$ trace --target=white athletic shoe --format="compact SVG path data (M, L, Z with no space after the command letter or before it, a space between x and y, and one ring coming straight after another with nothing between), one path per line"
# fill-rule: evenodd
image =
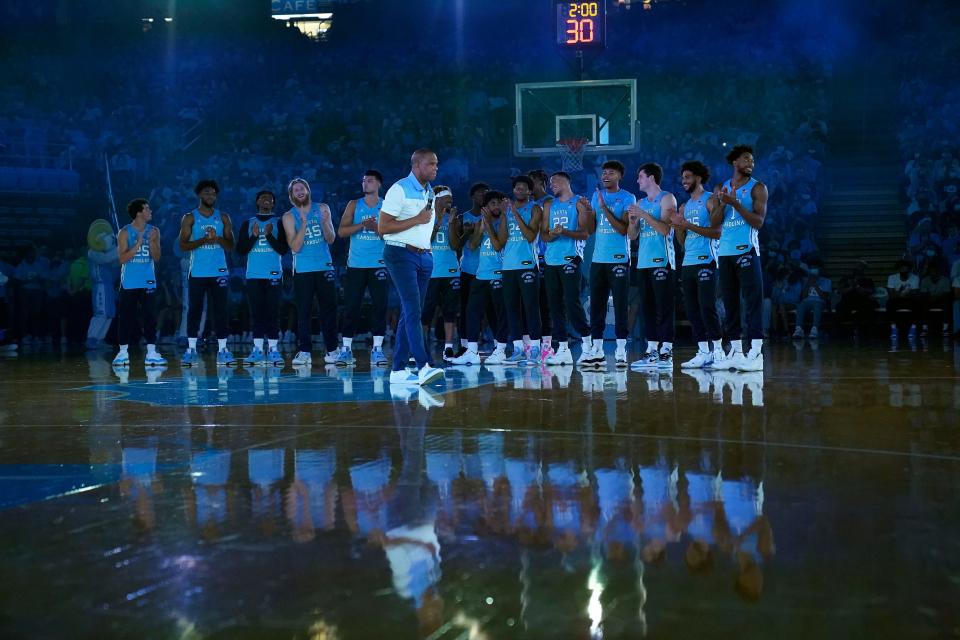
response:
M681 363L681 369L698 369L706 367L713 362L713 358L711 352L704 352L698 351L693 358L685 362Z
M419 385L419 376L404 369L397 371L391 371L390 376L390 385Z
M419 371L418 377L418 381L421 386L442 378L444 377L444 373L443 369L437 368L426 363Z
M292 361L292 366L308 366L312 364L312 356L310 352L305 352L301 351L297 353Z
M507 358L506 354L502 347L498 347L482 362L486 365L504 365Z
M567 347L562 347L544 361L546 365L573 365L573 359L571 351Z
M659 353L655 351L644 354L639 360L632 362L630 366L632 370L648 370L657 369L659 366L660 357Z
M593 362L595 358L595 348L592 344L590 348L583 347L581 354L577 360L575 365L580 366L587 365Z
M337 362L340 357L342 350L341 346L334 350L326 353L324 357L324 362L327 364L337 364Z
M813 326L810 331L809 334L809 338L815 340L819 338L819 333L818 328L817 326Z
M732 360L737 354L731 350L730 354L726 354L721 348L716 348L713 353L713 358L711 364L706 367L711 370L718 371L725 371L733 368Z
M627 368L629 366L627 358L627 354L626 349L617 349L615 353L615 364L616 368L621 369Z
M764 369L764 361L762 352L758 350L752 350L748 355L741 355L741 359L736 364L736 368L738 371L749 372L762 372Z
M793 333L792 337L795 339L803 339L805 336L804 332L801 326L798 325Z
M481 365L481 360L479 354L475 351L467 349L463 354L448 361L452 364L457 366L468 365Z

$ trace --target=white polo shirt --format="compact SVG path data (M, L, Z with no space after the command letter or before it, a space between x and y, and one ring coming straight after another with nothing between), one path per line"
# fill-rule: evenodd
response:
M433 190L431 185L422 186L412 172L407 177L393 184L387 192L383 201L381 212L392 216L399 220L404 220L414 217L427 205ZM393 245L411 245L428 251L431 247L431 238L435 216L435 211L428 222L420 224L399 233L383 235L385 243Z

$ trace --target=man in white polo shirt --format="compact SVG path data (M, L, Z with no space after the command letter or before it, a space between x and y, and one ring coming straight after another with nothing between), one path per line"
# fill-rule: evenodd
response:
M377 229L385 241L383 260L399 295L401 303L401 314L397 329L390 380L391 384L425 384L444 376L443 370L433 367L425 347L420 317L433 266L431 239L434 221L432 180L436 178L438 167L438 156L430 149L418 149L411 157L411 174L391 186L384 198ZM420 371L416 374L406 372L406 364L412 355Z

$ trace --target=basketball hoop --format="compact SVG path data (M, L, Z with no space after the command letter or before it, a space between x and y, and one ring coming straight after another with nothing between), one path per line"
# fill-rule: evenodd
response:
M565 138L557 141L556 145L560 152L563 171L568 172L579 172L583 170L583 155L589 139L583 138Z

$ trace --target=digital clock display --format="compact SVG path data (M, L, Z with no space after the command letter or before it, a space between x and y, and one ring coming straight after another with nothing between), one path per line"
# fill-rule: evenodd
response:
M556 6L557 42L561 45L571 47L603 47L605 43L606 2L600 1L594 2L558 2Z

